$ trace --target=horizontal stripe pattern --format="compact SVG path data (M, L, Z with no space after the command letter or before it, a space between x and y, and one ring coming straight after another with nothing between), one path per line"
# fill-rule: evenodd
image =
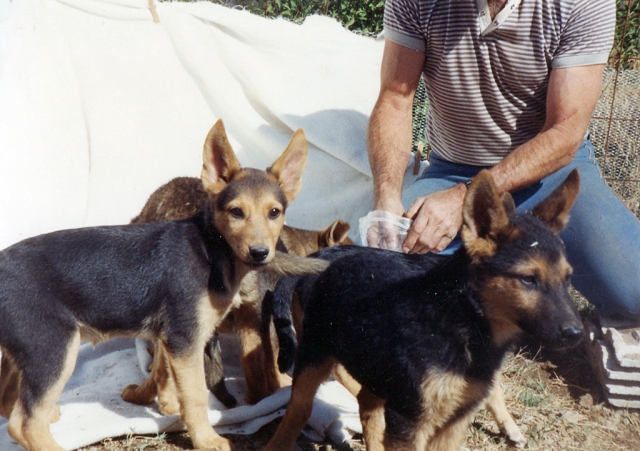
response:
M483 0L387 0L384 19L385 38L426 54L424 72L430 109L427 120L427 139L434 153L452 162L483 166L495 165L510 152L539 133L545 121L545 103L547 82L551 69L605 63L612 45L615 22L615 2L611 0L521 0L496 28L483 34L481 15L485 9Z

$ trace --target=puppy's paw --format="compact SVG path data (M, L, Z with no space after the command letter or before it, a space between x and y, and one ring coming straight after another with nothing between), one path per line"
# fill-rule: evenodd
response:
M515 423L508 425L502 431L512 443L515 447L519 448L523 448L526 444L526 440L524 436Z
M180 413L180 405L176 398L172 399L163 399L158 401L159 410L161 414L167 416Z
M233 451L234 448L231 442L223 437L219 436L214 439L208 440L206 444L198 446L198 449L205 449L208 451Z
M141 389L141 386L133 384L126 387L122 392L121 396L124 401L135 404L140 405L147 405L153 403L155 397L155 393L148 393Z

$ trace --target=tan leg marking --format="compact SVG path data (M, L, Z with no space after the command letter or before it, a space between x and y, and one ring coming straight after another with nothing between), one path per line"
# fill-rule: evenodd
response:
M384 432L385 428L384 411L385 400L373 395L367 388L362 388L358 394L357 398L359 405L359 410L363 431L364 440L368 451L385 451L384 444Z
M275 330L272 323L270 323L268 331L261 337L264 354L264 372L268 387L271 392L273 392L282 387L291 385L292 381L291 377L286 374L280 373L278 368L277 359L277 339L275 335Z
M123 400L132 403L140 405L147 405L153 403L157 395L159 411L164 415L170 415L180 413L180 405L178 399L177 390L173 379L167 366L166 351L165 347L158 339L154 347L154 355L151 367L151 373L147 379L139 386L134 384L128 386L123 390L122 395Z
M430 451L459 451L464 441L465 436L475 412L473 411L468 414L463 416L456 421L446 426L437 432L437 433L429 443L426 449Z
M353 378L341 364L336 364L332 372L335 379L339 382L355 397L357 397L362 389L361 384Z
M431 450L452 449L445 447L458 440L459 436L463 438L471 416L465 416L464 419L445 427L458 408L468 403L483 399L484 395L481 387L467 382L463 377L450 373L435 371L430 371L422 384L422 390L423 416L412 436L402 443L392 443L385 435L385 443L386 449L401 450L422 450L427 449Z
M164 415L172 415L180 412L180 407L179 396L175 378L169 367L168 352L163 343L159 343L156 347L159 351L157 368L153 376L157 388L158 404L160 412Z
M207 410L208 398L209 393L206 385L203 354L206 344L211 337L215 326L231 304L231 299L217 298L211 298L206 293L200 300L198 307L198 327L194 344L187 354L177 356L173 355L163 346L162 356L166 359L166 365L162 366L167 368L169 373L165 387L159 386L159 398L163 391L170 394L173 390L170 384L175 384L175 390L182 420L186 426L191 438L194 448L203 448L218 451L228 451L232 449L230 442L216 433L209 423Z
M242 303L233 313L241 344L242 350L241 361L247 385L246 401L250 404L254 404L268 396L273 392L269 386L277 383L267 381L265 370L266 365L265 352L260 331L260 318L257 310L257 304L251 303Z
M229 441L216 433L209 423L207 411L208 393L204 376L204 361L202 355L204 346L198 348L189 355L177 358L167 354L168 365L174 378L177 391L181 417L191 437L194 448L212 449L218 451L228 451L232 449Z
M12 360L7 354L6 352L2 352L0 367L0 416L8 419L19 396L20 377L19 372Z
M505 402L503 390L500 381L500 377L498 376L495 381L493 389L489 397L486 402L486 407L493 416L501 432L505 434L510 441L514 443L516 447L522 448L526 444L526 440L508 411Z
M127 386L123 391L121 395L122 399L127 402L139 405L147 405L153 403L157 394L157 388L155 380L155 374L158 370L159 348L156 342L154 346L153 360L150 369L150 374L141 385L132 384Z
M74 369L80 343L80 333L76 332L69 344L66 355L66 360L58 380L51 386L38 405L34 406L31 411L31 415L27 416L19 399L10 416L8 429L9 435L27 450L50 451L65 451L54 440L51 435L49 427L51 420L58 412L56 403Z
M313 404L313 400L318 387L329 375L335 363L334 358L330 358L317 367L308 367L304 368L294 381L291 397L285 414L274 436L265 447L263 451L285 451L292 450L299 435L311 414Z

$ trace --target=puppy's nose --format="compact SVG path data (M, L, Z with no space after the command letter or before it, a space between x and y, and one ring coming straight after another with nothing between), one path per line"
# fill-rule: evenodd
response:
M568 342L575 343L579 342L582 337L584 331L582 327L569 326L563 329L561 333L563 339L567 340Z
M260 263L264 261L268 256L270 252L270 251L269 247L265 246L254 246L250 248L250 255L253 261L257 263Z

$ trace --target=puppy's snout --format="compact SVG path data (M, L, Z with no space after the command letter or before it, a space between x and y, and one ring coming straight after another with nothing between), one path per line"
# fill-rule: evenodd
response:
M265 246L252 246L250 249L250 255L254 263L260 263L264 262L269 255L270 251L269 247Z
M569 344L577 344L582 338L584 331L583 327L569 326L562 329L561 334L562 338Z

